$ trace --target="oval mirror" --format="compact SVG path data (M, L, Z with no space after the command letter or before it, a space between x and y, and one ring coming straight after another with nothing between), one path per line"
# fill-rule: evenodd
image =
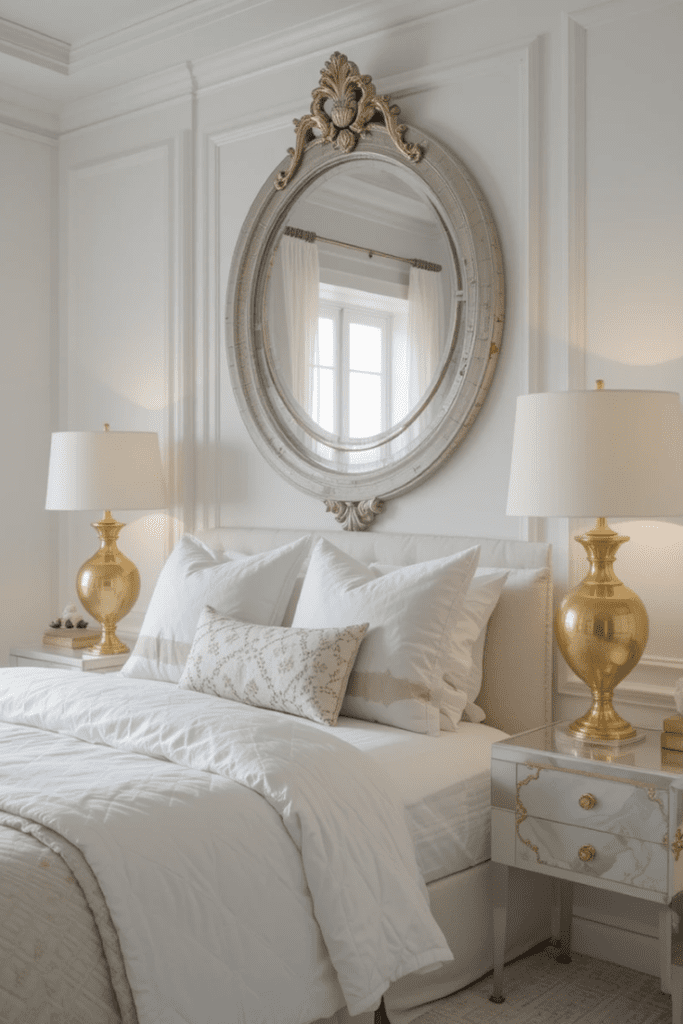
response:
M387 500L419 484L448 457L466 434L486 395L499 351L503 319L503 276L500 249L493 221L483 196L465 166L426 135L396 123L397 111L344 56L335 53L324 69L309 115L297 124L297 145L259 192L239 236L228 287L227 336L229 365L238 406L254 441L272 466L303 491L321 497L347 529L366 529Z

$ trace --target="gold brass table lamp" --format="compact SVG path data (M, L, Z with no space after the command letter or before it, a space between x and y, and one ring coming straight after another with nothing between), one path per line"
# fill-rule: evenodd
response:
M113 518L110 509L145 510L163 508L165 504L164 484L158 437L156 433L111 431L106 423L102 432L57 432L52 434L46 508L54 510L86 510L105 509L102 519L92 524L100 536L100 546L97 552L80 567L76 581L78 597L86 611L102 625L101 639L89 650L98 655L126 653L130 648L116 636L116 625L134 606L140 591L140 577L136 566L118 550L117 539L124 524Z
M559 649L572 670L592 691L591 709L567 727L579 739L602 742L634 741L638 731L618 714L611 703L614 689L640 661L648 639L648 617L642 601L614 575L613 566L619 546L630 539L609 528L605 516L638 519L683 515L683 414L679 394L668 392L607 390L599 380L595 391L532 394L517 398L507 513L511 515L580 518L599 516L595 528L574 538L586 549L590 569L580 584L568 593L556 611L554 626Z

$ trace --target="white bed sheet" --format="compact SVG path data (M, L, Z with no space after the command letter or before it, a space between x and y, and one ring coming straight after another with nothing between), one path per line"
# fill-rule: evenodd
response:
M334 731L337 736L369 754L395 782L406 810L408 822L415 846L418 865L426 883L431 882L486 861L490 856L490 750L492 744L508 735L497 729L481 724L461 722L457 731L431 737L360 720L340 718Z

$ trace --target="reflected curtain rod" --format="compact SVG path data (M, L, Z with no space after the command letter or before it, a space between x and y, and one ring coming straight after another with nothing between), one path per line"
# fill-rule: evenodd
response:
M393 255L364 247L320 236L314 232L287 226L284 230L284 234L311 243L319 241L367 253L370 258L376 256L408 263L419 269L436 272L441 272L442 268L440 265L416 258L410 258Z

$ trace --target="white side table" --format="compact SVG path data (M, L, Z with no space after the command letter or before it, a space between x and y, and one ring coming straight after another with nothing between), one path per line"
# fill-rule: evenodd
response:
M660 910L660 967L662 991L672 993L673 1024L683 1024L683 964L680 945L672 937L673 924L672 901L683 892L683 777L680 769L663 764L659 731L646 730L645 741L616 748L586 743L567 734L566 727L551 725L503 740L492 746L492 833L494 974L492 1001L502 1003L508 879L510 865L556 878L556 904L553 916L553 937L560 946L559 962L569 958L573 882L577 882L658 903Z
M88 648L74 649L49 645L35 645L37 646L13 647L10 651L9 661L11 666L25 667L30 666L101 672L116 672L126 661L130 654L96 656L92 654Z

